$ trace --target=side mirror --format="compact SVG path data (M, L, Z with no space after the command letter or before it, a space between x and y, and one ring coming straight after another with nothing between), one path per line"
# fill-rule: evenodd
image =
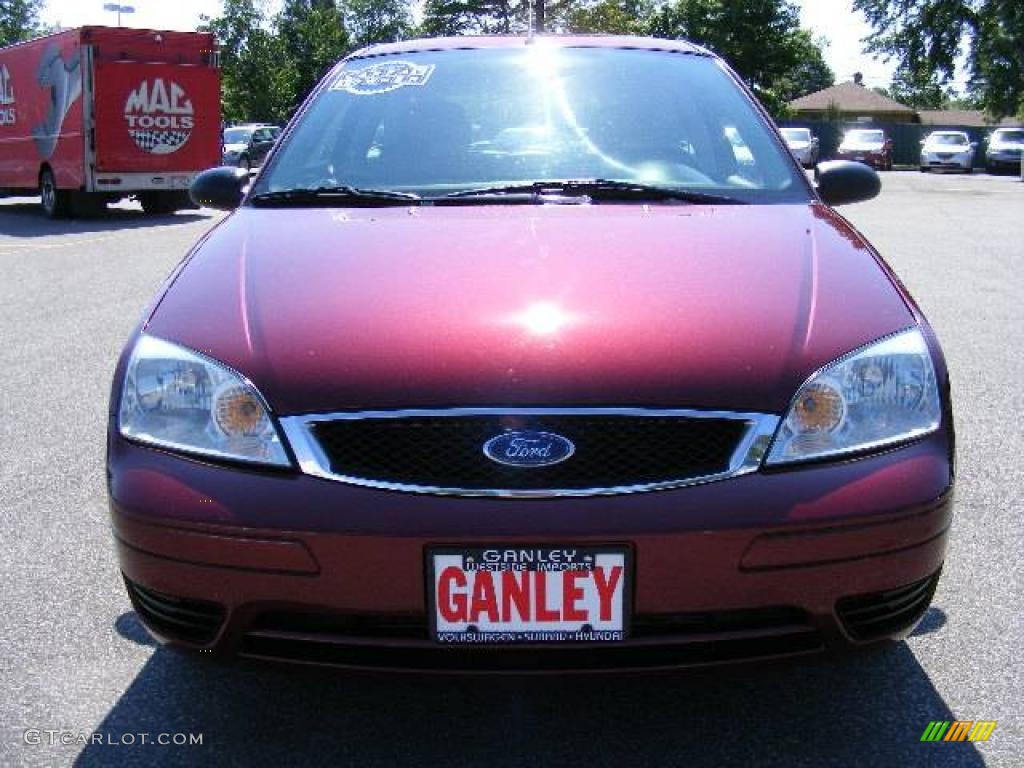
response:
M250 176L247 170L230 166L221 166L205 170L196 176L189 188L189 194L193 202L199 205L224 210L232 210L240 204L244 193L244 188L248 184Z
M827 161L818 164L816 176L818 194L825 203L834 206L868 200L877 196L881 189L881 180L877 173L870 167L861 163L849 161Z

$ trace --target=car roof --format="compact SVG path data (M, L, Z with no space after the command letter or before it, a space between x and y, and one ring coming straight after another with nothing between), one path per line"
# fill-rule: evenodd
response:
M615 35L542 35L533 37L508 35L504 36L477 36L424 38L370 46L353 52L348 58L361 58L427 51L514 48L542 41L546 44L562 47L623 49L662 51L693 54L717 58L711 51L685 40L669 40L651 37Z

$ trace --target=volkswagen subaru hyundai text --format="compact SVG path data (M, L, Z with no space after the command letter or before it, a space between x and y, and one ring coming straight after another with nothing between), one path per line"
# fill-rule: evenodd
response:
M859 162L822 162L813 187L760 106L721 59L687 42L621 37L415 40L355 52L329 73L287 128L255 181L239 168L211 168L192 184L194 200L233 210L198 243L164 286L126 345L113 382L108 445L109 498L120 563L134 609L158 639L219 654L366 667L492 670L652 668L804 653L902 637L920 620L932 597L946 551L953 485L953 433L946 367L935 336L909 295L871 245L829 206L877 195L878 175Z

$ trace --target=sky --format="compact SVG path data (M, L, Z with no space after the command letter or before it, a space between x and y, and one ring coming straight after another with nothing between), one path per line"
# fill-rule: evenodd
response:
M887 63L862 53L862 39L871 31L862 15L853 11L851 0L799 0L802 25L829 42L824 55L835 74L837 82L851 80L855 72L862 72L866 86L889 86L894 66L893 62ZM174 30L192 30L199 22L200 14L217 15L222 4L217 0L121 0L121 4L134 6L136 13L122 16L122 24L135 27ZM71 27L87 24L117 24L116 14L102 10L106 0L46 0L43 19L48 23Z

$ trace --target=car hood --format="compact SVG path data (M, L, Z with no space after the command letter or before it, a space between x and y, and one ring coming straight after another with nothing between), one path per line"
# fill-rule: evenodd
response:
M786 144L793 150L802 150L807 149L811 146L810 142L806 141L790 141Z
M247 144L241 143L229 143L224 145L225 151L230 152L240 152L247 148Z
M878 152L882 151L884 147L884 143L873 143L856 142L852 143L844 143L839 146L839 151L845 151L850 152L857 151Z
M968 145L933 144L927 143L923 147L924 151L932 153L963 153L968 151L972 148Z
M149 318L146 331L216 357L252 379L277 414L293 414L367 408L527 405L643 405L781 412L809 373L848 351L915 322L906 302L862 239L836 214L820 204L762 206L580 205L435 207L356 209L240 209L224 220L196 250Z

